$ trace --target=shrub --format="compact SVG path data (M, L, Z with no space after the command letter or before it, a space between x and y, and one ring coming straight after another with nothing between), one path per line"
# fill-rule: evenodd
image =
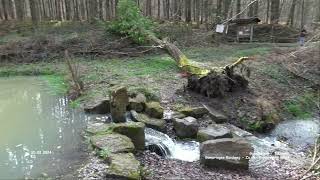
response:
M110 23L107 27L108 30L112 32L117 34L129 36L133 41L139 44L141 44L145 42L147 37L147 34L151 33L153 29L153 22L146 17L143 16L140 11L136 4L133 0L121 0L118 2L117 9L117 19Z

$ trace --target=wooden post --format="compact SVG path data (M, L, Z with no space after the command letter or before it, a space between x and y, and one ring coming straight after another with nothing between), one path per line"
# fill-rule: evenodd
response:
M236 39L237 38L236 40L239 44L239 29L240 29L238 25L237 28L237 35Z
M253 24L251 24L250 27L250 42L252 42L253 38Z

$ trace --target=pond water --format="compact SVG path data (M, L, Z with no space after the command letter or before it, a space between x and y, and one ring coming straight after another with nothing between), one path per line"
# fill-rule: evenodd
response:
M80 162L85 157L81 150L82 146L82 139L80 135L81 130L85 127L87 122L90 118L81 112L68 108L68 99L62 96L56 95L48 85L45 79L40 77L16 77L12 78L0 78L0 124L0 179L18 179L30 177L37 177L42 173L56 175L60 173L64 173L75 164Z

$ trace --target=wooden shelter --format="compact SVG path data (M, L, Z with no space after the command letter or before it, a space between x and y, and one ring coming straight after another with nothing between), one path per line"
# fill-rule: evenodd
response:
M236 41L239 42L240 42L241 39L249 39L251 43L253 39L254 29L254 25L259 23L261 21L260 19L256 17L251 17L253 18L243 18L235 19L228 21L227 26L227 30L229 25L235 25L237 28L237 32Z

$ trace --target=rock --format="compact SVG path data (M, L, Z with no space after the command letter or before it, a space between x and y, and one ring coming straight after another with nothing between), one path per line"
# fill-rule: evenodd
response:
M134 110L138 112L143 112L145 108L146 104L146 100L147 102L145 95L144 95L140 93L135 96L137 97L131 98L129 100L128 110Z
M130 122L126 123L112 123L99 125L94 125L86 129L86 132L90 134L91 135L98 135L109 134L113 132L115 132L126 136L130 138L132 141L136 149L140 150L144 150L145 146L145 132L144 134L145 125L144 123L136 122Z
M231 131L227 128L223 126L217 124L213 124L205 128L200 129L197 134L197 138L199 142L203 142L209 140L225 138L231 138L233 137Z
M122 153L118 154L111 154L109 158L110 162L109 169L108 167L106 174L107 172L106 178L109 179L114 179L133 180L139 180L141 179L140 172L140 162L136 159L132 153Z
M190 116L196 118L200 118L204 115L208 113L208 110L206 108L202 107L185 107L181 109L180 108L179 112L187 116Z
M132 143L131 139L123 135L119 134L106 134L104 135L96 135L91 137L91 144L95 147L101 150L108 151L106 152L113 153L132 152L133 152L135 148L133 143Z
M259 98L256 100L258 108L260 112L259 114L261 114L260 121L255 122L256 127L258 124L259 126L258 132L266 132L272 130L275 126L277 124L280 122L280 117L275 106L265 99L261 98Z
M110 109L112 118L114 122L125 122L126 120L125 114L126 112L126 108L128 104L128 96L126 87L118 86L112 88L110 95Z
M100 135L104 134L108 134L112 133L113 128L114 124L115 123L110 123L106 124L102 123L95 123L97 124L90 125L85 131L90 135L95 135L100 134Z
M145 124L140 122L132 122L128 123L122 123L118 125L114 126L113 131L118 133L121 134L125 135L131 139L134 145L137 150L144 150L145 148L145 135L144 131L145 127Z
M218 111L214 109L210 108L209 110L208 108L208 113L209 115L212 119L214 121L217 123L224 123L228 121L228 119L225 115Z
M146 124L147 127L163 132L165 131L166 127L165 128L166 123L165 120L161 119L159 119L151 118L144 114L138 113L136 111L132 110L131 112L130 110L133 120L136 121L141 122Z
M200 150L200 163L205 166L211 168L239 169L248 169L249 165L249 161L254 151L250 143L243 139L237 138L222 138L224 139L209 140L201 143Z
M199 126L199 125L196 118L191 117L187 117L183 119L174 119L173 122L174 128L178 137L185 138L192 138L196 136Z
M106 114L110 113L110 99L105 99L98 102L95 102L88 104L84 107L84 111L87 113L98 114Z
M145 111L147 115L148 114L151 117L160 119L163 118L163 114L164 110L162 106L161 106L159 102L148 102L147 104L146 102L146 107Z
M231 124L225 123L227 124L221 124L221 126L223 126L230 130L233 135L233 136L240 137L244 137L242 138L249 137L253 136L253 134L242 129Z
M186 115L182 113L178 112L174 112L171 116L171 119L176 119L174 118L182 119L186 117Z

